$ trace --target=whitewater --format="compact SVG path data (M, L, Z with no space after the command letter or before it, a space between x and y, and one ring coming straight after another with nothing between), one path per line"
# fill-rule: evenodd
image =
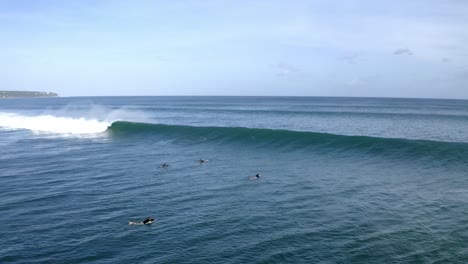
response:
M58 117L50 115L28 116L19 115L12 113L0 113L0 127L7 129L25 129L38 132L46 132L64 134L95 134L104 132L110 124L109 122L99 121L94 119L76 118Z

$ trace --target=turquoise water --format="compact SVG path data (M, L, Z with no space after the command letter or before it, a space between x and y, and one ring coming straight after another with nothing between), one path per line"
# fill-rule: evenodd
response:
M466 263L468 259L468 101L458 100L286 97L90 97L85 98L12 99L0 101L0 263ZM151 226L128 225L129 221L142 220L150 215L157 221ZM248 179L257 173L262 174L259 180ZM198 164L198 159L208 159L208 163ZM168 163L170 168L159 168L161 163Z

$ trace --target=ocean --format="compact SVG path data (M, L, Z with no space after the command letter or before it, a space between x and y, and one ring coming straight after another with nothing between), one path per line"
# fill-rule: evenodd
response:
M468 100L304 97L63 97L63 98L0 99L0 263L468 263ZM129 221L140 221L151 216L157 220L151 225L129 225ZM170 166L162 169L163 162Z

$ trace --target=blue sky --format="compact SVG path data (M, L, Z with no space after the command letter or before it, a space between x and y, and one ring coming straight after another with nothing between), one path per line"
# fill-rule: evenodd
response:
M64 96L141 95L243 95L348 96L447 98L468 98L468 1L460 0L364 1L342 0L320 1L140 1L52 1L0 0L0 90L35 90L54 91Z

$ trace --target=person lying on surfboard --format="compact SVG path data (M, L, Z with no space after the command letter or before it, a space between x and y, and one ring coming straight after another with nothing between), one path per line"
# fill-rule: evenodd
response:
M131 221L130 220L129 225L151 225L155 220L154 218L150 217L146 218L145 220L141 221Z
M254 176L249 177L250 179L254 179L255 180L260 178L260 173L258 173Z

